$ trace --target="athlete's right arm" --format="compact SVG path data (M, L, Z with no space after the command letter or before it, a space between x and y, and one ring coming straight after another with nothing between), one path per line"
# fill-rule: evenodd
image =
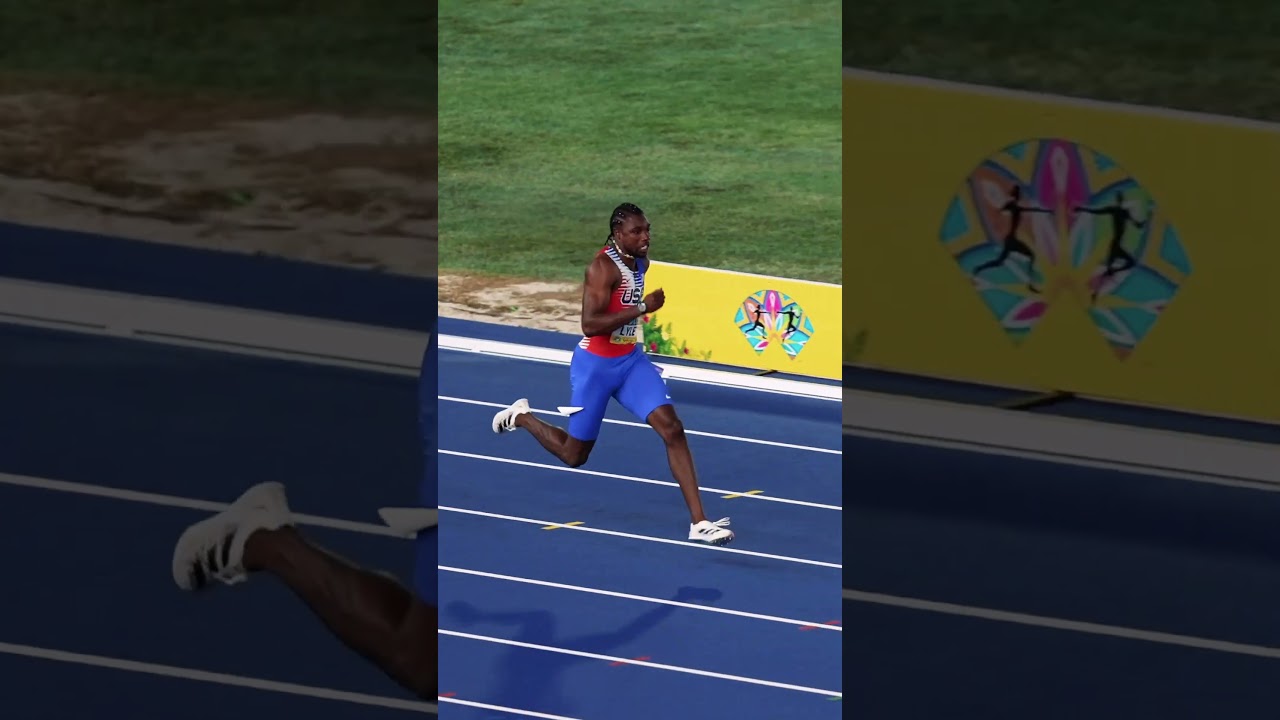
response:
M638 307L628 307L618 312L608 313L610 297L622 279L616 265L605 256L599 255L590 263L585 273L581 322L582 330L585 336L590 337L610 334L615 330L642 315Z

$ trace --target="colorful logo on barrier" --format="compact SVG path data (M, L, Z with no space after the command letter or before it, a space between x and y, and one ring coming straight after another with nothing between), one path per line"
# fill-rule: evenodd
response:
M779 344L787 355L794 360L814 335L813 324L799 304L785 294L775 290L762 290L751 294L740 305L735 314L734 323L759 356L772 344Z
M1174 226L1163 216L1151 194L1112 159L1084 145L1058 139L1037 139L1009 146L980 164L966 180L947 210L940 240L974 284L981 298L1013 341L1018 344L1031 333L1050 307L1067 298L1075 298L1119 358L1125 359L1148 334L1193 269Z

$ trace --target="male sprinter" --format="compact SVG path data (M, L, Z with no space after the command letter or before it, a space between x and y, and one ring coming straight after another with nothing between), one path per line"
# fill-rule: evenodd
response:
M651 227L641 208L627 202L613 210L606 246L597 253L585 272L581 325L585 336L574 350L570 366L571 406L579 409L569 417L568 432L534 417L527 399L520 399L493 417L492 430L498 433L524 428L546 449L571 468L584 465L597 439L611 396L638 418L648 423L665 442L670 469L681 489L691 517L689 540L725 546L734 538L727 517L713 523L707 520L701 505L696 472L684 429L667 392L665 381L644 352L640 321L645 314L658 311L666 301L662 289L643 295Z
M176 543L172 569L175 582L182 590L198 590L217 580L230 586L246 580L250 572L264 571L276 576L297 594L343 643L379 667L397 682L422 699L434 699L437 694L438 611L436 605L436 538L434 518L416 525L418 546L413 593L390 576L354 566L304 538L292 524L282 483L268 482L252 487L223 512L189 527ZM435 453L437 377L436 335L433 327L419 377L419 417L426 464L419 495L423 509L435 507ZM414 508L400 516L419 514Z

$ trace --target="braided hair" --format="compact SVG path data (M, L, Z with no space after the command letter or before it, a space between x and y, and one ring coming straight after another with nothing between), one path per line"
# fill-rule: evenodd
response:
M645 215L643 210L637 206L631 203L623 203L616 207L611 216L609 226L610 232L608 238L609 242L614 240L613 233L629 217L636 217Z
M627 258L634 257L624 250L615 238L614 233L623 223L629 217L636 217L644 215L643 210L637 206L631 203L623 203L616 207L613 212L610 219L610 232L606 240L606 244L613 247L615 251Z

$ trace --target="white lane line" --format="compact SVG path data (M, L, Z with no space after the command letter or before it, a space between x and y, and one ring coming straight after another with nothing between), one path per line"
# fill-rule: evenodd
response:
M690 435L776 447L826 454L841 455L843 450L817 447L710 432L686 429L686 433ZM457 403L501 409L508 407L510 403L497 403L443 395L439 395L438 400ZM642 422L618 420L606 418L604 422L608 424L649 429L648 425ZM568 417L567 413L551 410L532 408L532 412L539 414L554 415L562 417Z
M977 454L1047 462L1075 467L1118 472L1126 474L1180 480L1218 486L1270 492L1280 492L1280 483L1268 481L1210 475L1193 471L1186 471L1144 464L1092 458L1043 450L1015 448L1002 445L908 434L896 431L883 431L846 425L843 429L844 435L866 439L886 441L910 445L963 451Z
M668 363L659 358L653 362L665 379L703 384L739 390L745 390L836 402L843 402L842 387L830 382L763 377L743 372L735 372L679 363ZM572 351L568 350L440 334L438 347L442 351L456 351L473 353L485 356L556 364L566 366L571 364Z
M229 507L230 502L217 502L66 481L4 473L0 473L0 484L5 484L86 495L164 506L198 510L216 513ZM290 516L297 524L400 538L410 537L382 525L295 513Z
M291 361L334 365L416 376L429 338L426 333L183 300L90 289L58 284L0 278L0 321L116 337L122 336L154 342L201 347L232 353L277 357ZM667 379L842 403L841 388L830 382L785 379L660 361L654 362ZM469 352L485 356L568 365L573 353L568 350L457 336L437 335L439 351Z
M556 715L532 711L517 709L505 706L495 705L459 699L452 697L438 697L439 702L456 704L465 706L498 711L511 714L548 720L579 720L566 716Z
M442 512L451 512L534 525L544 527L553 526L562 529L675 545L689 548L730 553L836 569L843 569L841 564L820 561L765 553L734 548L708 545L689 541L681 541L589 527L582 525L567 525L557 522L512 516L469 509L442 506L438 508Z
M0 484L5 484L95 496L163 506L219 512L229 507L229 502L217 502L42 478L0 473ZM544 526L554 525L580 531L732 553L838 569L843 567L839 564L730 548L713 546L580 526L563 526L559 523L458 508L440 507L439 511L448 511ZM294 514L290 517L298 524L337 529L403 539L407 537L386 526L303 514Z
M612 591L595 588L572 585L442 565L438 565L438 571L449 572L586 593L710 612L803 627L837 631L842 631L841 626L825 624L825 622L813 622L697 604Z
M844 588L841 596L847 600L1024 625L1098 635L1235 654L1280 659L1280 648L1252 645L1205 638L1042 616L862 591Z
M441 449L437 453L461 457L531 467L624 480L633 482L679 488L678 482L665 481L565 466L540 463L509 458ZM771 496L761 493L748 495L746 490L728 490L702 486L700 490L707 493L720 494L732 494L739 497L836 511L843 511L841 506ZM840 478L838 472L835 478Z
M402 365L395 362L380 362L251 345L243 345L216 339L205 339L161 334L119 326L91 325L68 321L35 318L0 310L0 323L26 326L65 332L124 339L162 345L220 352L230 354L352 370L410 377L418 377L420 373L417 365Z
M695 675L744 683L777 688L832 697L841 697L841 692L777 682L773 681L650 662L567 649L450 630L440 629L439 634L486 642L525 648L592 659Z
M71 652L39 647L0 642L0 653L154 675L296 695L437 715L437 705L425 702L365 694L229 674L95 655Z

